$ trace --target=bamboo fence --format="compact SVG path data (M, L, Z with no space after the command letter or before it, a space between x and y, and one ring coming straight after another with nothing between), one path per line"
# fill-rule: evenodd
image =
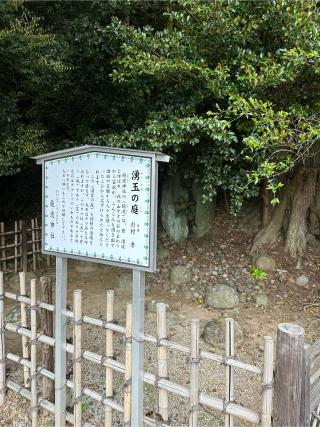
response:
M188 401L189 427L197 427L199 412L202 406L225 415L225 426L232 427L235 418L264 427L271 427L272 403L273 342L272 337L264 337L264 362L263 369L237 360L234 351L235 346L234 335L234 321L226 318L226 343L225 354L221 355L201 350L200 341L199 320L195 319L191 321L190 348L171 341L166 337L166 309L164 304L158 303L157 308L157 336L144 335L144 341L157 346L158 356L158 374L144 373L144 382L155 387L158 393L158 406L160 414L155 419L149 416L144 416L144 425L155 426L169 426L169 395L174 394ZM106 320L97 319L82 314L82 304L81 291L75 290L73 296L73 311L67 311L67 318L72 319L73 335L73 344L66 343L66 351L73 356L73 381L67 379L66 384L73 392L74 402L73 413L67 413L67 421L78 427L82 424L81 401L85 396L103 404L105 413L105 427L111 427L114 411L122 414L124 425L131 426L131 362L132 340L131 332L132 314L132 306L128 303L126 314L126 326L120 326L114 319L114 291L109 289L106 293ZM31 280L31 299L25 295L25 287L20 287L21 295L5 292L2 272L0 274L0 405L4 402L6 387L30 400L32 413L32 426L37 427L39 407L55 414L55 405L37 393L37 376L42 376L54 381L55 373L36 364L37 344L41 343L54 347L56 339L39 332L37 310L43 309L54 313L55 306L36 299L36 280ZM261 403L259 413L234 402L234 369L240 369L257 375L261 381ZM201 391L199 376L202 360L218 362L225 371L225 388L224 397L220 398ZM190 377L189 388L174 382L168 378L168 350L177 351L189 356L190 366ZM83 323L103 328L106 333L106 353L101 355L82 348L82 327ZM82 364L84 360L100 365L105 373L105 393L101 394L82 384ZM19 325L4 322L4 304L5 298L17 301L21 304L21 310L28 306L31 312L31 328L27 328L26 323ZM30 360L26 352L21 356L5 351L5 330L21 335L23 349L27 340L31 341L31 355ZM10 380L6 380L6 360L22 365L24 369L24 384L20 385ZM124 377L123 406L113 399L113 372L121 373ZM113 342L115 333L122 334L125 338L125 364L114 358ZM31 383L31 390L29 386L29 372ZM20 278L23 283L24 279L23 273Z
M41 227L39 219L37 218L26 220L19 220L9 224L5 224L4 222L0 222L0 266L5 274L6 273L22 271L27 271L29 264L34 272L36 271L39 263L39 257L41 254ZM50 265L50 256L46 256L46 262L49 267Z

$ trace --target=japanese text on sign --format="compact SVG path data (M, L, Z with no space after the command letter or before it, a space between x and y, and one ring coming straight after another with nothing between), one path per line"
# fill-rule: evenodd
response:
M44 183L44 214L45 218L44 241L44 250L49 251L125 263L147 267L150 265L150 226L151 194L151 173L152 163L150 158L127 155L122 155L93 152L88 154L76 155L45 162Z

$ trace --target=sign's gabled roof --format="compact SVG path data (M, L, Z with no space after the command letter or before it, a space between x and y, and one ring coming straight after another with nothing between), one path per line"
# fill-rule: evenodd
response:
M165 162L169 162L171 157L165 154L159 152L147 151L143 150L129 149L113 147L109 147L89 145L82 146L66 149L45 154L32 157L32 159L36 160L37 164L41 164L47 160L51 160L73 155L78 155L87 153L92 152L102 152L118 154L129 155L144 156L151 157L155 157L155 161Z

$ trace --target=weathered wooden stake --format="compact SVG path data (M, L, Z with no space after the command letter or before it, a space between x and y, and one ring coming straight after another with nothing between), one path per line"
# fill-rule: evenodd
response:
M74 346L73 363L74 389L74 427L81 427L82 423L82 406L81 402L82 384L82 371L81 367L82 357L82 306L81 308L82 300L82 290L75 290L73 294L73 308L74 312L73 327L73 342Z
M131 358L132 352L132 305L127 303L126 318L126 343L125 366L125 376L124 399L124 426L130 426L131 422L131 396L132 364Z
M235 354L234 333L234 319L227 318L225 321L225 346L226 358L234 358ZM227 365L225 367L225 403L233 402L234 398L234 370L233 366ZM229 414L225 414L225 427L233 427L233 416Z
M4 318L5 320L4 313L4 280L3 273L4 272L0 271L0 406L4 405L5 399L6 377L6 363L5 342L5 325Z
M114 318L114 290L108 290L106 300L106 322L113 322ZM113 398L113 369L106 367L106 388L105 393L107 398ZM106 357L112 359L114 356L113 335L113 331L109 329L106 329ZM113 419L113 410L110 406L106 405L105 408L105 427L112 427Z
M300 425L301 427L305 427L310 426L310 414L311 410L310 403L310 345L305 343L304 348L304 369L302 383L302 395L301 402Z
M24 328L28 328L27 310L28 306L22 302L20 304L21 326ZM26 285L25 272L19 272L20 294L22 296L26 296ZM22 336L21 341L22 339L22 354L24 359L29 359L29 353L28 340L26 336ZM30 386L30 371L28 367L24 366L23 368L24 374L24 386L29 389Z
M264 339L264 355L263 378L262 398L261 421L261 427L271 427L272 406L273 386L273 363L274 355L273 357L274 349L274 345L273 338L267 335Z
M288 323L278 325L276 351L275 391L274 408L274 416L273 425L279 427L300 426L301 403L302 387L304 372L304 330L300 326Z
M197 427L198 423L198 415L199 393L199 366L200 358L199 360L200 350L199 346L200 332L200 321L197 319L191 319L191 341L190 364L190 406L189 427Z
M38 412L37 389L37 310L36 287L36 279L31 279L31 304L30 308L31 312L31 401L32 423L32 427L37 427L38 423Z
M51 277L49 276L42 276L40 279L40 300L48 304L53 304L52 286ZM41 324L41 328L44 335L51 337L53 337L53 312L48 310L42 309L40 313ZM54 371L54 356L53 347L45 344L42 349L42 367L50 371ZM42 394L43 398L51 402L55 401L54 400L54 382L50 379L46 377L43 377L42 384Z
M157 310L157 337L159 342L158 347L158 373L159 379L163 378L168 379L168 353L167 348L161 345L161 339L167 339L166 314L166 304L162 303L158 303L156 306ZM159 396L159 412L164 422L168 421L168 391L161 389L158 390Z

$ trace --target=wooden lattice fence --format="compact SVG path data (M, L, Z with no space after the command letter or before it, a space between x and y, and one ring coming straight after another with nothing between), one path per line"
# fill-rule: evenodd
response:
M23 271L27 271L29 266L31 266L32 270L36 271L41 258L41 223L37 217L32 219L15 221L11 223L0 222L0 265L4 273ZM50 265L50 258L48 255L46 258L47 265Z
M188 401L189 426L194 427L198 426L198 415L201 406L225 415L225 426L232 426L242 420L253 425L260 425L266 427L271 425L273 385L273 339L269 336L264 338L264 369L238 360L235 355L234 321L226 318L225 325L226 331L225 353L221 355L202 350L200 346L199 320L191 320L190 347L183 346L168 339L166 327L166 305L159 303L157 307L157 336L144 335L144 342L157 346L158 362L158 370L156 374L144 372L144 383L155 387L158 392L159 418L154 419L150 416L144 415L144 425L164 427L170 425L169 400L171 393ZM67 311L67 317L72 320L73 334L73 344L66 343L66 351L73 356L73 380L66 380L66 386L72 390L74 398L73 413L68 412L66 417L68 421L78 427L82 425L81 401L85 396L103 404L105 412L105 426L112 427L113 411L121 412L124 425L131 426L131 364L132 336L131 332L132 310L131 304L127 305L125 326L118 325L114 318L114 290L106 290L106 320L97 319L82 314L82 291L76 290L73 295L73 311ZM37 364L37 344L41 343L52 347L56 346L54 337L39 333L38 310L46 310L51 313L55 312L54 305L37 300L37 280L31 279L31 298L5 291L2 272L0 274L0 405L4 403L6 388L13 390L31 401L32 427L37 426L40 407L55 414L55 404L39 395L37 388L37 379L39 375L54 381L55 373ZM258 412L236 403L235 399L234 374L235 368L257 375L261 384L261 395L260 408ZM224 372L225 383L223 396L218 397L202 391L199 376L202 360L219 363ZM168 350L180 352L189 357L190 369L189 388L168 379ZM100 355L82 347L82 327L84 323L105 329L105 354ZM104 369L105 379L105 393L102 394L83 384L82 376L83 360L99 365ZM21 313L28 307L31 314L30 329L23 318L20 326L4 322L4 307L5 299L10 299L21 303ZM10 331L22 336L22 347L26 349L26 341L30 341L31 347L30 358L27 349L21 356L5 351L5 331ZM6 363L9 360L24 366L24 384L18 384L10 380L6 381ZM120 334L125 337L125 363L116 360L114 350L114 334ZM113 376L114 372L122 373L124 380L124 391L121 405L114 398L114 389ZM20 272L20 281L25 282L25 274ZM20 290L25 288L25 283L20 284Z

